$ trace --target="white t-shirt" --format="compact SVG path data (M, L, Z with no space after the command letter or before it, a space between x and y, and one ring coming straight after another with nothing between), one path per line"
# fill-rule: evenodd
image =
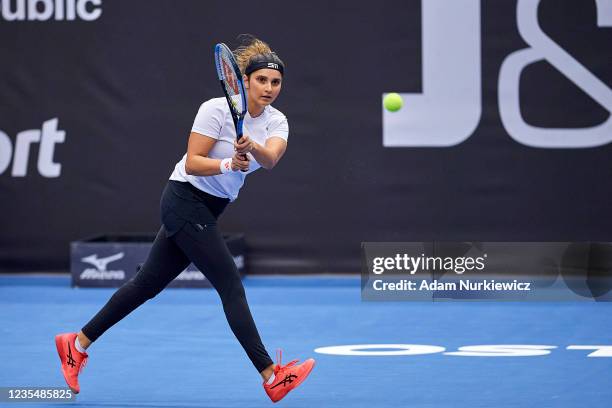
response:
M221 97L208 100L201 105L192 126L192 132L218 139L209 152L208 157L215 159L221 159L233 157L236 134L231 114L225 98ZM228 198L232 201L236 199L247 175L261 167L249 152L250 167L248 172L237 171L213 176L200 176L188 175L185 170L186 153L176 166L169 179L184 182L188 182L197 188L209 194L219 197ZM265 145L266 140L271 137L279 137L287 141L289 129L286 117L279 111L271 106L266 106L262 114L253 119L247 111L243 125L243 134L248 136L254 141L261 145Z

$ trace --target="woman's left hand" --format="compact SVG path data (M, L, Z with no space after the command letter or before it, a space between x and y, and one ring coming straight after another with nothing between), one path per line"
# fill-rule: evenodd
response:
M243 154L245 154L251 152L254 148L255 142L252 141L247 135L243 135L240 139L239 141L235 141L234 143L235 149L238 153Z

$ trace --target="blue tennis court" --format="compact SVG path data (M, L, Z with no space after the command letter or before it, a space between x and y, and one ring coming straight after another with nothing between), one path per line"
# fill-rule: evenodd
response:
M587 356L596 350L567 350L568 346L612 344L612 311L610 303L416 303L410 302L362 303L358 277L247 277L244 282L251 308L268 351L283 347L285 359L314 357L318 363L308 381L278 404L295 407L604 407L612 402L612 358ZM272 405L261 388L260 379L228 327L215 291L204 289L167 289L111 329L89 349L90 359L80 378L81 390L76 403L58 404L88 407L268 407ZM71 289L68 276L1 276L0 281L1 362L0 386L39 387L65 386L52 338L57 332L78 330L112 294L114 289ZM413 344L443 347L447 353L466 345L533 345L548 346L543 355L523 357L484 357L435 354L390 356L348 356L314 353L316 348L360 344Z

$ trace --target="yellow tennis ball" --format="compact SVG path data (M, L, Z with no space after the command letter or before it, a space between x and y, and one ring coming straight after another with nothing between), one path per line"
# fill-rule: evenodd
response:
M402 108L403 104L403 100L401 96L397 93L388 93L383 99L383 104L386 109L391 112L396 112L400 110Z

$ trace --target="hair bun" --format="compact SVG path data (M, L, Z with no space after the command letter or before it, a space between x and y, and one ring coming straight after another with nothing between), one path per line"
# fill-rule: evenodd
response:
M268 44L251 34L241 34L236 38L240 44L233 52L235 56L240 69L244 75L246 68L252 60L260 55L268 55L273 54L280 62L280 58L273 52Z

